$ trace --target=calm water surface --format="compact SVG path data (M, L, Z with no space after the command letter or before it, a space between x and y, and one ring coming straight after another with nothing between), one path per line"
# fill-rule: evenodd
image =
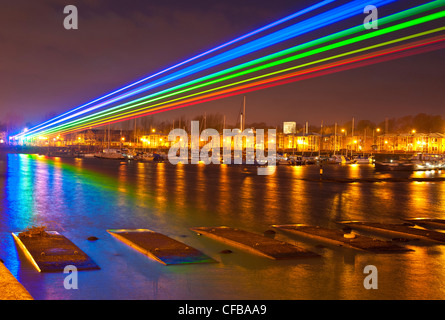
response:
M361 182L349 183L309 181L318 178L318 166L296 167L280 166L272 176L257 176L255 166L173 165L166 163L145 163L92 159L63 159L32 155L9 154L0 156L0 257L35 299L332 299L445 299L445 245L409 245L415 253L376 255L342 248L317 246L318 243L277 234L277 238L291 242L321 254L323 258L294 261L274 261L247 253L210 239L198 236L190 231L190 227L226 225L262 234L272 224L303 223L331 227L339 220L364 220L398 222L404 218L424 217L445 218L445 182ZM14 243L11 233L32 225L45 225L64 234L95 260L102 270L79 272L79 290L66 290L63 286L64 274L40 274L29 263ZM118 241L105 231L111 228L149 228L191 245L218 260L217 264L165 266L153 261ZM444 177L445 172L397 173L377 174L371 165L324 166L324 177L332 178ZM378 268L378 290L366 290L363 285L365 266L371 264ZM85 240L90 236L99 237L95 243ZM231 249L233 254L220 254L223 249Z

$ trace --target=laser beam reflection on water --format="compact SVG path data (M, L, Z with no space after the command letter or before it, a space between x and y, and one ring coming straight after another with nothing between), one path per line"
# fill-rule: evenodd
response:
M225 225L261 234L273 224L303 223L335 228L334 220L390 221L418 217L445 218L445 182L356 182L352 183L320 182L318 166L278 166L274 175L258 177L255 167L230 165L192 165L174 166L168 163L143 163L94 159L71 159L12 154L7 156L0 155L0 181L3 192L0 198L0 256L14 275L19 279L36 299L298 299L413 298L444 299L445 291L439 283L445 283L442 267L445 262L444 246L410 246L415 252L402 255L383 255L357 254L341 248L321 248L315 243L279 234L274 237L299 245L322 255L321 261L270 261L239 251L235 248L195 235L188 228ZM64 290L61 274L37 275L17 249L10 235L35 222L52 224L84 251L101 267L100 271L80 273L79 290ZM105 230L114 228L150 228L197 249L220 262L212 265L164 267L115 240ZM350 177L366 180L379 177L370 165L348 166L323 166L325 179L342 179ZM379 289L371 292L363 288L363 266L376 265L379 271ZM407 177L444 177L445 173L415 173ZM381 175L386 177L401 177L397 172ZM99 241L89 242L88 236L97 236ZM220 254L224 249L231 249L232 254Z

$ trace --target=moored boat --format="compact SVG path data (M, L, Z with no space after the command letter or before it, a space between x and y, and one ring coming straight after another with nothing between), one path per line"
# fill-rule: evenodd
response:
M419 171L436 170L445 169L445 159L443 155L433 154L418 154L414 156L413 157L411 161L412 161L414 165L414 170Z
M155 156L151 153L138 153L134 158L135 160L140 161L153 161L154 157Z
M376 161L375 164L375 169L379 171L413 171L414 169L414 165L411 161L397 160L391 160L387 162L383 161Z
M104 159L116 159L120 160L125 159L125 156L119 151L121 150L111 149L104 149L103 152L96 153L94 156L94 157Z
M372 162L371 158L369 158L366 156L358 156L354 158L355 162L355 163L360 164L368 164L372 163Z

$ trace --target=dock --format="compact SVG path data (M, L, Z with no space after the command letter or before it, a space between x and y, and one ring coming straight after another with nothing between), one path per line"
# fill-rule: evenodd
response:
M445 229L445 220L443 219L422 218L414 218L412 219L404 219L404 221L423 227L437 229Z
M379 233L386 236L406 238L407 239L412 239L421 240L429 242L440 243L445 244L445 233L435 231L431 230L422 229L413 227L412 224L405 224L407 223L397 224L371 222L349 221L342 221L341 224L348 226L353 229Z
M0 300L33 300L33 298L25 288L17 280L6 267L1 261L0 263Z
M273 239L257 234L235 228L223 226L217 227L201 227L191 228L192 231L206 236L230 245L247 251L252 253L272 259L277 260L304 258L320 257L320 255L286 242Z
M16 242L29 260L39 272L63 272L66 266L71 265L76 267L78 271L87 270L95 270L100 269L96 263L86 254L67 238L56 231L44 231L40 234L28 235L24 232L12 234Z
M194 264L201 263L213 263L218 262L200 251L185 244L160 233L147 229L109 229L108 232L119 240L142 253L152 259L166 265Z
M356 234L346 233L340 230L326 228L318 226L313 226L301 224L290 224L286 225L272 225L272 227L280 231L288 232L288 233L338 246L342 246L362 251L366 251L376 253L401 253L413 251L413 250L395 244L390 241L386 241Z

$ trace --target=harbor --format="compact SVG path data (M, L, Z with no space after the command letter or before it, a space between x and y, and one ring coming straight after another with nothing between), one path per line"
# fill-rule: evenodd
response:
M141 300L143 309L170 319L186 316L222 318L254 315L267 319L286 319L309 300L445 300L445 119L444 106L445 0L262 1L82 1L70 4L52 0L11 2L0 13L0 50L3 56L0 115L0 300L107 300L112 301Z
M322 166L327 165L371 165L377 171L434 171L445 170L445 154L416 153L365 153L345 155L326 152L315 154L312 152L303 152L299 155L294 152L290 153L279 151L276 156L276 161L275 165L297 166L314 165ZM143 149L116 148L100 149L95 152L89 152L77 147L66 147L62 148L58 147L47 148L38 146L30 147L11 147L0 149L0 151L6 152L32 154L36 154L53 158L95 158L109 160L113 160L143 162L168 162L168 149L164 148L158 149L148 152ZM246 153L244 150L241 163L246 165ZM188 163L191 163L192 154L189 152L188 159ZM231 159L234 164L234 152L232 151ZM220 164L226 163L221 155ZM223 155L223 150L220 150L220 154ZM255 162L251 165L257 165Z

